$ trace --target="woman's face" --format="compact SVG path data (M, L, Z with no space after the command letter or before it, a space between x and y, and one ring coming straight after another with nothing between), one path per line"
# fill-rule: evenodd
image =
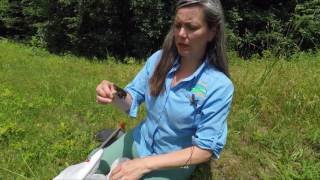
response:
M206 49L207 43L213 39L215 35L215 31L213 29L209 29L207 24L205 20L204 13L202 7L198 6L194 6L190 7L185 7L177 10L175 21L175 28L174 32L175 42L176 47L180 56L187 58L202 58L204 55Z

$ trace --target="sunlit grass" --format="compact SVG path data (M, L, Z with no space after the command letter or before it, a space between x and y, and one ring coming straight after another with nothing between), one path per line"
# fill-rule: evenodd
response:
M98 145L94 140L93 135L99 130L106 127L116 127L119 122L127 122L127 128L133 128L143 117L142 109L138 120L131 119L116 109L108 106L96 105L95 100L95 87L103 79L108 79L123 87L128 83L141 68L142 64L118 64L111 60L107 63L78 58L71 56L60 56L52 55L42 50L32 48L2 40L0 44L0 134L0 179L50 179L67 166L84 160L90 151ZM233 55L231 59L231 72L233 81L235 85L235 93L232 110L229 117L229 133L227 145L219 160L211 162L212 176L217 179L320 179L320 54L298 54L288 61L271 58L264 60L243 61ZM200 169L197 173L204 172Z

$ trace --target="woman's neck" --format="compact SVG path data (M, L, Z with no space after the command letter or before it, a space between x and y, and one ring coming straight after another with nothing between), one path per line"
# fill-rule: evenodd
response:
M177 85L180 81L188 77L196 71L198 67L202 64L203 60L203 58L196 59L181 57L180 61L180 65L181 64L179 68L176 72L174 76L174 81L173 79L172 86L173 86Z
M192 58L185 57L181 57L181 62L180 60L181 65L179 69L179 71L180 71L184 74L186 74L190 75L196 71L198 67L202 64L203 60L203 57L194 58L190 57Z

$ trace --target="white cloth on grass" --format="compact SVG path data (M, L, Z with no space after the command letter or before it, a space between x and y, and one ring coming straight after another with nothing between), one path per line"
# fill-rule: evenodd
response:
M100 164L100 160L102 156L103 152L103 149L100 149L91 156L90 157L87 161L77 164L68 167L61 172L57 177L53 178L53 180L108 180L111 173L114 168L121 163L125 161L129 160L129 158L123 157L117 159L112 163L109 174L108 175L98 174L94 174L99 166Z
M94 174L99 166L101 157L103 153L103 149L100 149L91 156L87 161L77 164L70 166L63 170L59 175L52 179L55 180L83 180L90 176Z

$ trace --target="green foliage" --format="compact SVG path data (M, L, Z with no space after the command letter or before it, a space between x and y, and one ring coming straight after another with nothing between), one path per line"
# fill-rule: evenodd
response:
M25 30L29 31L30 30L28 26L27 22L24 21L24 15L22 11L23 11L20 5L21 2L19 1L9 1L8 3L7 1L6 11L3 12L2 20L4 23L6 27L8 35L10 36L19 38L19 37L24 35Z
M79 0L66 0L62 1L52 0L47 1L39 0L10 0L0 0L0 36L26 41L37 47L47 48L51 52L60 54L69 53L84 57L104 59L109 56L114 56L123 62L125 57L145 58L153 52L161 47L164 38L169 29L174 11L175 1L144 0ZM263 51L267 50L279 57L283 56L288 57L301 50L305 51L317 49L320 45L319 27L320 17L320 4L318 0L299 1L295 0L269 0L265 1L251 0L227 0L222 1L226 16L230 50L237 51L240 56L247 58L258 55L262 57Z
M74 0L61 1L51 0L48 3L48 12L47 16L48 18L47 25L45 29L45 40L47 43L48 48L50 52L58 53L71 51L73 46L72 41L74 41L75 37L76 28L78 23L77 13L78 9L78 1Z
M44 20L43 15L46 10L44 5L44 1L38 0L33 1L29 0L24 0L20 1L12 0L13 1L2 0L0 7L0 18L1 16L0 22L3 22L4 27L0 27L2 30L0 36L5 36L20 40L29 39L37 32L37 24L42 22Z
M121 122L126 122L129 129L138 122L130 119L126 115L115 109L96 104L94 90L97 83L106 78L118 83L122 88L137 72L139 65L124 66L120 67L116 64L103 64L99 62L91 62L71 56L58 57L39 49L14 44L1 40L0 45L1 52L0 57L0 147L0 179L15 179L19 178L32 179L50 179L67 165L84 160L91 150L98 145L94 140L94 133L106 127L114 128Z
M5 10L8 9L8 4L7 0L0 0L0 36L4 35L6 30L5 25L3 20L5 16Z
M130 49L132 49L132 54L138 57L146 57L146 55L150 55L153 51L160 48L162 44L164 37L168 31L170 27L175 3L174 1L160 1L146 0L148 1L142 0L132 0L130 8L132 12L133 17L132 19L133 29L130 33L129 39L130 43ZM142 50L141 47L146 47Z
M286 34L286 25L285 23L291 15L296 4L295 0L287 1L243 1L230 1L225 2L226 12L226 16L229 28L232 29L231 43L232 49L237 50L239 55L246 58L250 57L254 54L262 55L263 50L271 50L274 54L281 55L289 55L297 51L294 43Z
M98 130L108 127L113 129L120 122L126 122L128 129L133 128L144 116L144 109L140 110L138 120L129 119L126 115L113 107L95 104L95 87L103 79L108 79L123 87L132 79L142 66L142 64L117 64L115 58L109 58L108 62L89 61L83 58L77 58L71 55L57 56L37 48L29 47L0 40L0 120L0 179L51 179L66 167L84 160L87 156L98 144L93 137ZM320 81L320 53L298 53L293 55L290 61L276 58L271 51L263 51L263 59L256 57L250 61L244 61L231 53L231 64L230 69L235 87L235 91L232 108L228 120L228 141L220 159L211 161L211 170L208 164L204 164L197 169L194 179L211 179L210 172L213 179L320 179L320 124L319 120L320 114ZM133 62L132 58L126 58L127 62Z
M320 23L320 1L305 1L304 3L298 4L295 8L295 13L293 17L292 18L294 34L296 40L298 45L302 50L319 48L320 46L320 29L319 31Z
M222 1L225 4L228 26L231 31L229 34L231 48L237 51L240 56L248 58L255 54L262 55L263 50L270 50L274 54L278 56L283 56L287 57L301 50L315 49L315 48L319 47L319 12L320 6L319 1L313 0L298 2L294 0L286 1L241 1Z
M77 28L76 40L73 44L77 47L76 52L80 55L91 57L95 56L101 58L105 57L108 55L114 55L123 57L129 54L128 49L128 31L131 27L130 16L130 12L128 12L129 6L128 1L121 0L115 1L105 1L96 0L92 1L81 1L79 8L79 25Z

